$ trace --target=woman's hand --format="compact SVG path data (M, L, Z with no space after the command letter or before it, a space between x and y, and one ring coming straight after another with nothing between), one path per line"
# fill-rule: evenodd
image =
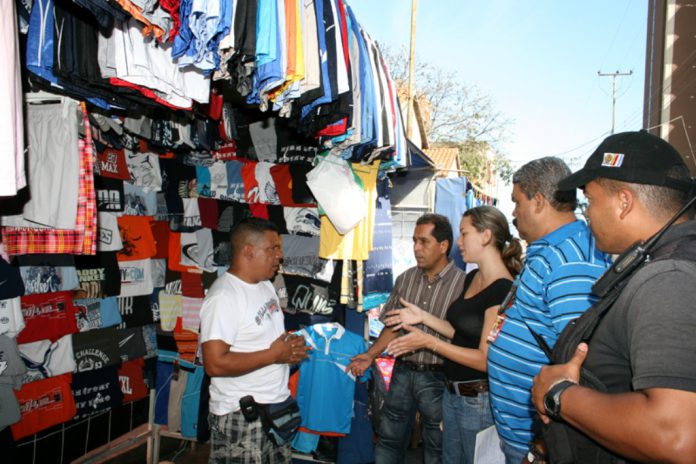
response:
M405 327L405 325L414 325L422 323L424 319L424 311L419 307L414 304L408 302L402 298L398 299L404 308L396 309L387 312L387 316L385 319L385 325L395 331Z
M387 351L394 356L397 357L408 354L422 348L434 345L434 337L425 333L421 330L409 325L403 325L403 329L411 333L409 333L394 340L387 345Z

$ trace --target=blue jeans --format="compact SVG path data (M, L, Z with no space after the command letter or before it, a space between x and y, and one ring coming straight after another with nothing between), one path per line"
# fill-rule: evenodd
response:
M502 450L505 455L505 464L520 464L525 457L526 459L527 451L516 448L507 443L501 438L500 444Z
M478 432L494 424L489 402L489 394L486 392L474 397L459 396L445 391L443 399L443 464L474 464L476 437Z
M379 438L375 453L375 462L381 464L402 464L405 460L405 452L410 439L410 435L416 411L421 412L422 426L422 436L424 452L424 464L436 464L441 462L442 446L442 433L440 427L442 419L442 400L444 389L444 375L439 372L417 372L396 363L390 386L380 415Z

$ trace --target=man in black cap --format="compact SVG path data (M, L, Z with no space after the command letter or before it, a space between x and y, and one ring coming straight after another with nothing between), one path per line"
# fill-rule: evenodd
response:
M568 462L616 462L633 461L666 462L696 462L696 292L696 223L689 212L681 215L649 249L648 258L606 297L618 295L598 324L588 343L580 343L568 363L544 367L535 379L532 391L533 401L543 422L566 428L570 440L561 446L573 454ZM582 169L559 182L559 190L583 188L588 201L587 216L599 250L620 255L638 242L647 242L677 214L695 192L687 169L680 155L670 144L644 131L614 134L603 141ZM592 372L606 388L606 392L579 385L581 367ZM627 272L616 266L606 273L618 275ZM547 437L547 447L559 446ZM595 290L608 280L604 277L595 286Z

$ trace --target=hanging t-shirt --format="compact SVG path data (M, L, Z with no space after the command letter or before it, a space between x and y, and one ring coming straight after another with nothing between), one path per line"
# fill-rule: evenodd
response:
M302 234L316 236L320 236L320 230L321 222L317 208L305 207L285 207L284 210L285 221L288 232L292 234Z
M119 327L124 328L139 327L144 325L154 323L154 318L150 301L150 295L140 295L142 296L121 297L117 298L119 311L121 316L122 322Z
M3 300L18 297L24 295L25 291L23 282L19 270L16 266L11 265L0 256L0 299Z
M182 296L178 294L171 294L161 291L159 295L160 323L161 329L164 331L173 331L178 317L182 316L183 306Z
M119 364L121 362L116 328L112 327L107 328L78 333L73 335L72 341L75 361L77 365L75 372L85 372L100 369L105 367Z
M52 293L53 292L73 290L78 287L78 280L73 255L23 255L16 258L24 284L26 294Z
M134 327L132 328L123 328L117 330L118 345L120 352L121 361L126 361L145 357L147 353L145 342L143 338L141 327Z
M160 287L164 287L166 280L167 264L166 259L151 259L151 264L152 282L154 288Z
M122 214L132 216L154 216L157 212L157 196L156 192L146 190L129 182L124 182L124 210Z
M21 308L25 324L25 328L17 336L17 343L27 343L39 340L48 340L55 341L67 334L78 332L75 316L75 310L73 305L71 292L56 292L48 294L26 295L21 298Z
M11 426L13 438L17 440L31 435L55 425L71 420L74 416L76 411L71 385L72 373L68 373L63 375L33 382L23 385L22 389L16 393L22 415L22 420Z
M123 149L118 149L110 147L107 147L103 150L97 152L97 164L96 169L102 177L124 180L130 180L130 174L127 167L125 154Z
M200 212L198 205L198 198L182 198L183 206L183 216L182 221L177 230L179 232L194 232L202 227Z
M133 261L120 261L118 264L121 276L121 291L119 295L123 297L128 296L133 296L148 295L152 293L153 289L151 259L142 259Z
M159 162L159 158L156 154L148 153L133 152L126 149L126 160L132 183L143 188L144 190L156 192L162 190L162 176Z
M27 369L27 371L23 378L23 383L32 382L36 380L56 376L64 373L73 372L77 366L73 354L72 335L66 335L55 342L47 340L42 340L35 342L18 345L21 357Z
M75 256L75 264L80 285L80 289L86 298L98 298L104 296L115 296L120 294L121 288L118 264L115 252L99 252L95 255L89 255Z
M245 186L242 175L242 167L246 164L239 161L228 161L226 165L227 182L228 182L226 195L222 199L230 201L236 201L245 202Z
M218 211L217 206L218 202L215 200L210 198L206 198L198 197L198 205L200 213L201 223L202 227L210 229L215 229L217 226Z
M330 283L333 273L333 262L318 257L319 245L319 238L296 235L282 235L283 264L282 267L284 274L294 274L325 281Z
M121 238L123 242L123 249L116 253L118 261L127 261L142 260L154 256L156 252L156 247L150 224L154 218L145 216L120 216L118 220Z
M285 310L290 313L299 311L311 314L327 315L333 313L333 308L336 303L330 296L329 287L329 283L297 275L284 274L283 276L287 290L287 295L288 301Z
M99 212L97 222L98 236L97 249L102 252L111 251L117 251L122 250L123 246L118 225L117 216L111 213L105 212Z
M21 310L21 297L9 298L11 299L0 300L0 335L5 335L11 338L16 337L20 331L24 329L25 325L22 311Z
M5 335L0 335L0 385L5 385L19 389L22 384L22 380L27 371L27 369L22 359L16 341ZM0 404L0 410L4 407Z
M118 366L108 366L100 369L84 373L78 373L73 375L72 388L76 409L75 419L82 419L108 410L121 404L123 400L123 395L121 391L117 372Z
M118 179L113 179L97 176L95 178L95 184L97 204L97 210L100 212L122 212L124 208L124 188L123 181Z
M145 361L141 358L128 361L123 363L118 371L118 375L121 393L123 394L123 403L126 404L144 398L148 395L148 389L145 383L143 372L145 365Z
M156 247L156 252L152 259L164 259L168 258L169 235L171 230L167 221L156 220L150 223Z

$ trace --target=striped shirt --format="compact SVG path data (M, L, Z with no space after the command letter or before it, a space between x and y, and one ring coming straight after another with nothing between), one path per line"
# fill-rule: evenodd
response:
M490 345L488 353L488 370L492 411L499 435L508 444L520 450L527 450L533 437L532 425L535 412L530 392L534 377L548 360L530 332L530 328L539 335L552 347L568 322L578 317L598 299L591 292L592 285L611 263L610 257L595 248L595 240L584 221L576 221L563 226L531 244L528 248L525 265L514 283L517 288L512 306L505 312L506 318L496 340Z
M428 280L426 273L418 267L411 267L397 277L394 288L382 310L381 319L383 319L386 312L392 309L402 307L399 298L403 298L407 301L416 305L439 318L444 320L448 308L455 299L462 294L466 274L451 261L437 274L432 282ZM442 364L443 358L426 349L421 349L403 358L404 360L417 363L436 364ZM424 325L420 324L416 326L426 333L435 336L442 340L449 341L448 339Z

